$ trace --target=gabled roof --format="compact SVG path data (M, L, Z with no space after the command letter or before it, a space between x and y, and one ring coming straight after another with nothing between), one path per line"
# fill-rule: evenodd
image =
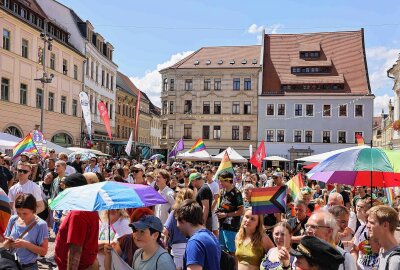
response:
M203 47L183 59L175 64L160 71L161 72L168 69L207 68L259 68L261 64L260 61L261 45L253 45L251 46L225 46L207 47Z
M116 81L117 85L118 86L122 89L123 89L136 96L139 96L139 92L141 92L141 100L146 100L144 101L150 102L150 101L147 96L144 92L139 90L127 76L118 71L117 72L117 77Z
M363 29L356 31L330 32L299 34L266 34L264 38L263 88L263 94L277 94L281 95L286 93L281 86L284 84L331 84L343 83L345 88L336 90L329 90L330 94L370 94L371 92L369 83L364 41ZM315 74L292 74L291 67L297 66L303 62L302 66L314 66L325 67L331 65L331 73ZM320 57L316 59L310 59L304 60L300 58L300 51L320 51ZM291 90L290 93L297 93L302 94L308 90ZM325 90L317 90L320 92L328 92Z

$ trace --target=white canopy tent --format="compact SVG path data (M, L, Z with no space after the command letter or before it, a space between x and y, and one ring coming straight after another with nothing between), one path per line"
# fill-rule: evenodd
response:
M321 162L326 159L336 154L355 149L366 148L370 147L366 145L361 145L363 146L357 146L346 148L336 150L323 153L315 155L304 157L295 160L298 160L296 161L311 162Z
M102 156L109 156L109 155L102 152L98 150L85 148L73 147L68 147L68 149L72 152L70 153L75 152L80 152L78 151L85 152L89 152L95 154L93 155Z
M206 150L203 150L198 152L192 153L186 152L178 154L176 157L177 159L181 159L185 161L209 161L211 160L211 156L210 155Z
M4 151L5 150L12 150L17 143L22 140L21 138L5 133L0 133L0 150ZM68 150L68 149L53 143L49 141L47 141L47 149L53 149L58 153L63 152L67 154L69 154L73 152L74 151Z
M221 162L225 154L225 152L227 152L232 163L247 163L248 161L247 159L242 156L236 151L233 148L229 147L228 148L224 150L224 151L213 157L212 156L212 161L215 162Z
M289 162L289 160L285 158L278 156L270 156L266 157L262 160L273 161L278 161L285 162Z

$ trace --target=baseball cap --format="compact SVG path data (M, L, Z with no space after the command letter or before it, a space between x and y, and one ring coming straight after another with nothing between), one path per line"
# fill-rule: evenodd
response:
M276 172L273 173L272 177L282 177L282 174L281 173L276 171Z
M330 245L329 243L314 236L304 236L300 243L295 250L290 250L290 254L298 258L301 257L305 257L309 261L322 267L327 270L337 270L340 264L344 263L344 258L339 251Z
M161 233L163 229L163 225L160 219L155 216L151 215L146 215L142 217L136 222L134 222L128 225L134 229L137 229L142 230L147 228L151 228Z
M200 177L202 177L200 173L196 172L197 173L191 173L189 177L189 183L190 183L195 180L200 179L202 178Z
M154 179L155 177L155 176L154 172L150 172L145 174L146 177L150 177Z
M19 155L21 156L25 156L29 158L29 153L27 152L23 152Z
M134 168L141 170L144 172L145 171L145 167L141 164L138 164L134 165Z

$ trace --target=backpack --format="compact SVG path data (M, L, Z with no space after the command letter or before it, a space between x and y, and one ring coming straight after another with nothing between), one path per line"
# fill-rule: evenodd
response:
M221 253L220 266L220 270L235 270L236 268L236 262L234 257L228 253L222 250Z
M394 256L400 256L400 247L397 247L396 249L392 251L390 255L389 255L387 260L386 263L385 270L389 270L389 268L390 258Z

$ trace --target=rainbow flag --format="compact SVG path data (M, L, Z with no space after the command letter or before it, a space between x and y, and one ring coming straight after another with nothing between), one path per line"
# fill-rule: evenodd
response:
M28 133L28 135L17 144L13 149L13 159L15 159L19 157L23 152L37 153L38 152L36 147L33 141L32 137L30 133Z
M392 207L393 205L394 200L395 198L394 189L392 188L386 188L384 189L387 200L388 205Z
M251 193L251 197L252 213L255 215L277 213L286 213L286 206L287 186L275 186L277 187L257 188L252 189Z
M360 146L365 144L364 141L363 137L359 134L356 134L356 137L357 145Z
M192 153L193 153L207 149L206 148L206 147L202 139L200 137L194 144L190 150L187 152Z
M289 189L290 194L293 199L295 200L303 187L304 187L304 182L300 173L290 179L286 184L286 185Z
M217 171L214 176L214 181L219 182L219 180L218 179L220 174L225 171L228 171L232 173L234 178L234 182L236 182L236 176L232 163L230 159L227 151L225 151L225 153L222 159Z

